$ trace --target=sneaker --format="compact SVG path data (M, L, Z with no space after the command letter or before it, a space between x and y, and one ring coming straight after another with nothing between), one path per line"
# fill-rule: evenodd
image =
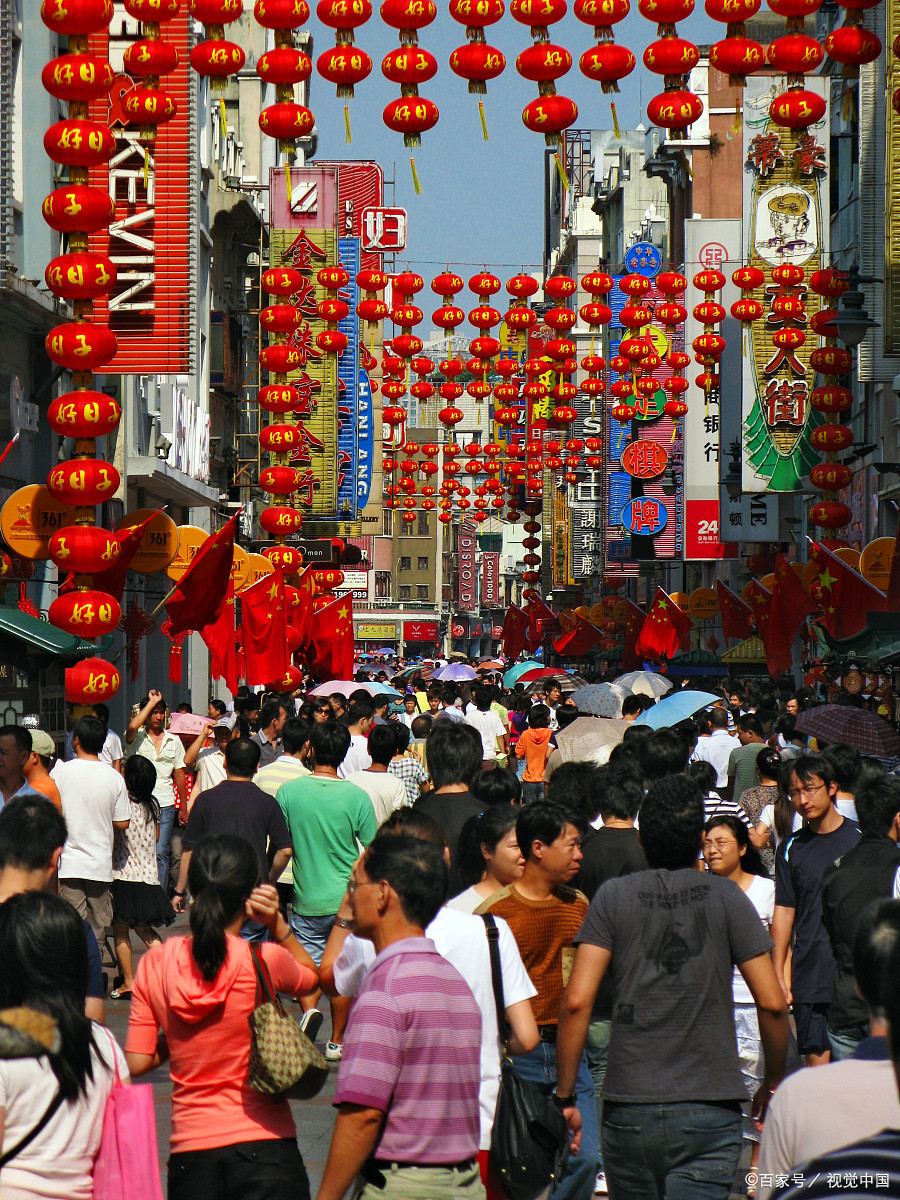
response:
M316 1008L314 1008L304 1013L299 1023L301 1030L306 1034L310 1041L314 1042L324 1020L324 1014Z
M605 1172L601 1170L597 1174L594 1187L594 1195L608 1195L608 1189Z
M327 1041L325 1051L325 1059L331 1061L340 1061L342 1057L342 1045Z

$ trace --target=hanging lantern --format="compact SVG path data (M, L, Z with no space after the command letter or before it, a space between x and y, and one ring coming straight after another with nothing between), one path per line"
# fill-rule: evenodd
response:
M364 297L356 303L356 313L365 324L365 330L373 339L376 330L388 314L388 308L383 299L379 299L379 295L384 292L390 281L389 276L383 272L375 270L363 270L356 274L356 284Z
M82 660L70 668L65 668L65 690L67 701L76 704L94 704L105 701L116 694L121 684L121 675L116 667L102 659L95 657L91 657Z
M439 118L439 111L435 103L419 95L418 86L414 79L401 83L401 97L389 103L383 111L383 119L388 128L403 134L405 147L414 147L421 144L421 134L434 126ZM414 5L405 0L384 0L380 9L382 21L399 31L400 46L418 47L418 30L432 23L437 12L434 0L420 0ZM411 167L416 195L421 192L414 158L410 157ZM397 61L388 55L382 63L382 71L385 72L385 63ZM422 61L435 61L433 55Z
M705 7L706 13L715 20L727 25L725 39L717 42L710 48L710 64L729 76L729 86L744 88L747 76L765 67L766 55L763 47L746 36L745 22L757 14L761 6L761 0L706 0Z
M651 99L647 107L647 114L652 123L669 130L673 137L683 136L683 131L699 118L703 110L702 102L686 88L687 76L699 60L699 51L691 42L677 36L675 23L688 17L694 9L694 0L639 0L639 9L645 18L657 24L658 40L647 47L643 56L644 63L651 71L664 76L665 91Z
M350 274L341 264L321 268L316 275L317 282L325 291L325 298L317 304L317 315L325 324L325 329L316 336L316 346L330 357L336 369L337 358L347 348L348 336L338 329L338 323L349 315L349 305L339 297L339 292L349 284Z
M335 84L337 98L353 99L355 85L363 81L372 71L372 58L355 45L355 30L369 20L372 14L371 0L354 0L353 4L344 0L320 0L315 11L323 24L335 30L335 47L321 55L317 61L317 68L322 77ZM351 142L349 106L345 104L345 126L347 144Z
M619 91L619 80L628 76L633 70L636 62L634 54L627 48L615 42L612 26L625 18L630 8L629 0L575 0L574 11L579 20L593 27L593 32L598 44L582 53L579 62L580 69L587 77L599 82L604 93L614 93Z
M499 21L505 10L503 0L483 0L475 5L469 0L450 0L450 15L466 27L466 43L452 51L449 62L450 68L455 74L467 80L469 93L481 96L486 94L488 81L500 75L506 67L505 56L496 48L485 43L485 27ZM483 101L478 102L484 140L489 140Z
M209 77L212 90L224 90L227 76L235 74L244 66L245 53L238 44L224 38L224 26L239 19L243 10L242 0L187 0L188 12L204 26L204 40L194 47L189 57L191 67L198 74ZM265 9L270 0L257 0L256 10ZM263 23L257 10L256 20ZM302 1L307 16L309 10Z
M873 33L862 26L860 12L856 10L848 13L844 24L830 33L825 39L825 50L832 60L841 64L843 77L847 79L859 79L859 66L873 62L880 55L882 47L880 39Z

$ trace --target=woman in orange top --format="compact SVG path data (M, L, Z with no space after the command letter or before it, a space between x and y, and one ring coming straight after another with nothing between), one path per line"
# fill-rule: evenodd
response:
M525 758L526 766L522 777L523 793L523 803L528 804L544 799L544 776L546 761L550 751L549 709L544 705L534 705L528 713L528 727L520 736L516 745L516 754L518 758Z

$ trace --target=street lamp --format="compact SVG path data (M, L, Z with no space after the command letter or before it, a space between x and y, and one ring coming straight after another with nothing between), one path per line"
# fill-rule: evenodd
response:
M826 324L825 328L848 346L858 346L864 339L869 330L880 327L880 323L869 316L864 306L865 296L859 288L860 282L877 282L873 279L861 277L857 263L853 264L848 273L848 290L843 293L834 317Z

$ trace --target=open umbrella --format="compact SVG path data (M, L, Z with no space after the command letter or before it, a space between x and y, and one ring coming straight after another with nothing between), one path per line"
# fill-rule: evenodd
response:
M374 682L370 685L373 690L373 695L385 695L395 699L401 697L401 692L387 684L378 682Z
M433 678L443 681L458 682L466 682L474 680L478 677L478 673L471 667L464 663L452 663L434 672Z
M720 700L720 696L707 692L684 689L664 697L637 718L633 724L648 726L652 729L659 729L673 726L692 716L697 712Z
M550 676L544 676L528 681L524 676L519 680L524 686L527 693L532 694L541 690L545 691L552 681L556 683L564 694L570 694L576 690L586 686L586 681L580 676L576 674L571 675L561 672L552 672Z
M533 669L542 669L545 664L537 660L526 660L528 661L518 663L508 669L503 676L503 683L505 687L512 687L520 678L526 672Z
M564 670L542 666L529 669L528 671L520 675L516 681L525 684L532 683L541 680L548 680L554 678L571 678L570 673Z
M620 718L622 702L629 693L620 685L613 683L601 683L581 688L573 693L572 698L580 712L598 717L611 718Z
M621 742L629 723L623 720L615 720L590 716L578 718L563 730L556 734L556 742L564 761L591 761L598 752L605 752Z
M320 684L306 692L307 696L329 696L335 694L340 694L347 697L355 691L360 690L366 691L370 695L377 695L377 689L384 686L366 682L339 680L332 680Z
M862 754L885 759L900 756L900 736L889 722L867 710L844 705L826 704L801 713L796 718L796 729L825 743L842 742L854 747Z
M632 694L644 694L656 700L674 687L672 681L658 673L649 671L631 671L613 680Z

